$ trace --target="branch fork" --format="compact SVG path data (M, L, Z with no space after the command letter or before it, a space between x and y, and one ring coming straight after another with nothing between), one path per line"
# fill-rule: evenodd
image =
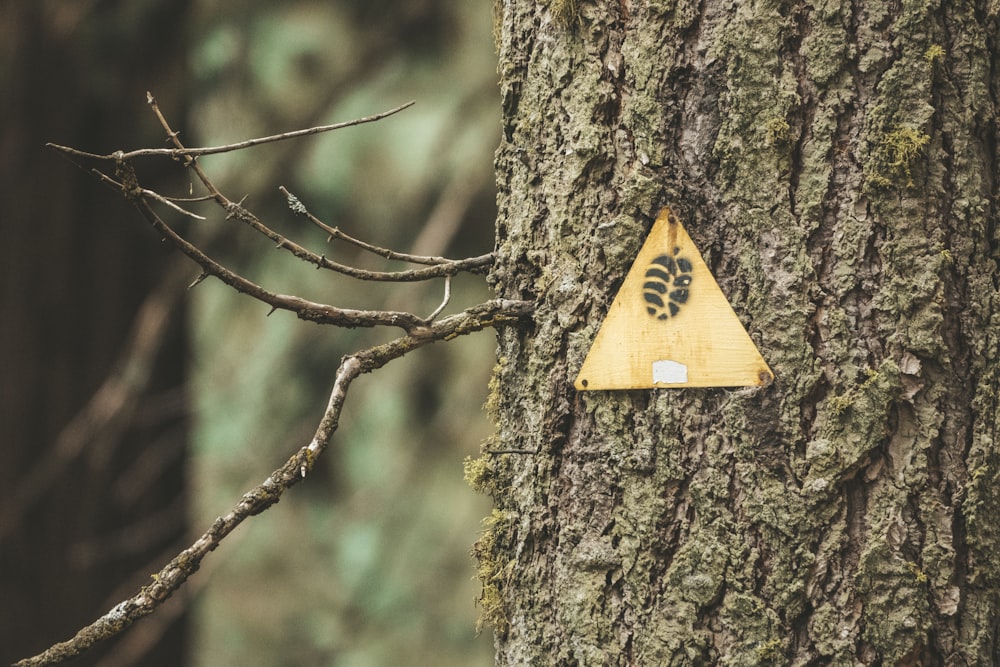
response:
M93 167L88 171L134 204L142 216L163 238L200 266L200 274L188 286L189 290L211 276L276 310L288 310L303 320L349 328L387 326L403 329L404 334L388 343L368 348L344 357L335 376L327 406L309 443L299 448L258 486L246 492L229 513L216 519L206 531L151 578L151 582L66 641L57 643L42 653L15 663L20 667L51 664L75 657L96 643L119 634L137 620L152 613L196 572L205 557L243 521L277 503L285 492L310 474L337 429L344 403L353 380L419 348L485 329L521 325L531 318L534 306L531 302L495 299L445 317L440 317L451 300L452 277L460 273L485 274L495 259L493 253L462 259L412 255L374 246L351 236L313 216L295 194L280 186L291 211L326 232L330 241L337 240L386 259L418 265L422 268L397 271L369 271L331 261L325 254L316 254L273 231L242 204L224 196L200 167L196 158L378 121L412 106L412 101L381 113L342 123L311 128L210 148L186 148L160 111L152 94L146 98L173 148L123 151L100 155L52 144L48 145L81 167L81 160L95 160L112 165L113 176ZM277 247L316 267L360 280L406 282L444 278L443 300L427 318L400 311L347 309L270 291L223 265L176 231L152 206L159 203L175 213L201 220L206 219L181 205L213 200L227 216L275 242ZM140 186L132 161L138 158L158 156L173 159L194 172L206 191L204 196L184 198L168 197Z

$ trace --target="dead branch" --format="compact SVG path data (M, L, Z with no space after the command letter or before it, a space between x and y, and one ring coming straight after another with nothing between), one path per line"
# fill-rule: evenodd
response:
M151 582L76 634L72 639L58 643L36 656L19 661L16 667L32 667L57 663L78 655L96 643L119 634L139 619L152 613L197 571L203 559L220 544L222 540L246 519L262 512L279 501L284 492L308 476L325 450L338 427L342 409L351 384L360 375L374 371L416 349L440 340L445 341L490 327L514 325L529 317L533 310L531 302L501 300L493 300L431 324L419 335L406 335L390 342L344 357L336 375L328 404L311 441L297 450L289 459L258 486L245 493L234 509L225 516L217 518L210 528L190 546L175 557L157 573L151 576Z
M281 188L294 212L303 215L335 237L389 259L429 265L425 268L391 272L363 270L338 263L310 251L273 230L239 202L232 201L219 190L198 163L197 156L207 154L203 149L186 149L159 108L153 96L147 92L148 103L175 148L153 152L117 151L108 155L98 155L53 144L48 145L70 159L83 157L112 162L114 166L115 177L96 169L88 170L134 204L146 220L167 240L202 267L202 273L192 286L211 275L237 290L269 305L274 310L288 310L307 321L346 327L396 326L412 334L428 324L428 320L407 312L346 309L271 292L224 266L178 234L150 205L151 201L167 205L170 209L198 219L204 218L181 207L178 198L164 196L141 186L131 161L137 155L167 155L179 159L194 172L207 191L206 197L189 198L188 201L214 200L225 212L227 219L236 219L297 257L319 268L328 269L360 280L406 282L453 276L461 272L484 273L493 262L492 253L460 260L404 254L367 244L323 223L314 216L286 189ZM233 150L316 132L302 131L231 144L224 147ZM408 104L386 112L354 121L323 127L323 131L374 121L407 108ZM208 152L222 152L213 148Z
M387 277L369 278L361 278L373 280L415 281L435 277L454 275L460 272L484 273L491 266L494 258L493 253L489 253L476 257L459 260L454 260L441 257L409 254L375 246L348 235L338 228L327 225L309 212L298 198L284 187L280 185L279 190L285 195L291 211L306 218L313 224L328 234L328 241L341 240L362 250L388 259L411 263L430 265L441 271L407 271L383 274Z
M222 265L180 235L158 215L144 198L140 197L133 202L145 219L167 240L201 267L204 275L215 277L239 292L245 294L271 306L272 310L287 310L293 312L301 319L321 324L327 324L348 328L386 326L401 327L409 334L427 325L427 321L409 312L346 309L310 301L300 297L274 293Z
M251 212L238 203L229 202L226 206L229 218L237 219L274 242L277 248L288 250L296 257L322 269L330 270L356 279L372 281L403 282L418 281L454 275L461 272L486 273L494 258L491 253L476 257L458 260L414 256L379 248L369 244L360 242L322 223L306 211L307 217L316 224L320 224L333 237L348 239L355 245L366 250L390 259L414 263L431 264L428 268L403 271L385 272L369 271L331 261L324 255L318 255L309 251L266 226Z
M413 281L453 275L464 271L485 272L492 262L492 254L465 260L446 260L442 258L417 258L385 250L381 254L388 258L417 263L431 263L437 265L430 269L394 272L376 272L363 270L330 261L326 257L312 253L269 228L239 202L232 202L220 192L197 163L196 158L200 149L196 149L193 153L180 142L179 133L173 130L152 95L147 92L147 101L170 140L175 146L179 156L185 156L185 164L193 169L213 199L226 210L227 219L237 219L275 243L277 248L284 248L295 256L320 268L331 270L357 279L375 281ZM221 148L237 150L269 141L278 141L315 132L308 131L294 132L232 144ZM379 120L411 106L412 101L393 110L358 120L323 127L321 131L326 131ZM110 156L119 164L127 160L129 155L119 152ZM375 247L368 244L362 244L365 249L375 252ZM302 211L306 210L298 201ZM318 221L310 215L311 220Z
M493 300L437 320L451 298L451 277L461 272L484 273L493 262L493 254L459 260L399 253L360 241L317 219L286 188L281 188L293 210L324 230L331 236L388 259L424 265L421 269L391 272L371 272L339 264L309 251L270 229L241 204L225 197L198 164L197 156L248 148L257 145L378 120L408 107L411 103L377 115L344 123L281 134L213 148L189 149L183 146L151 97L147 99L174 148L142 150L99 155L61 146L49 145L82 167L75 159L95 159L113 164L114 177L97 169L88 170L135 205L145 220L166 240L200 266L201 273L191 286L212 275L231 287L276 309L290 310L303 320L345 327L393 326L402 328L406 334L394 340L344 357L335 376L328 403L310 442L300 448L259 485L247 492L227 515L220 517L196 540L151 577L151 582L70 638L16 664L20 666L53 664L74 657L97 643L114 636L157 609L197 571L205 557L247 518L260 513L279 501L283 493L310 474L336 431L348 390L356 378L435 341L446 341L484 329L515 325L529 319L535 306L527 301ZM346 309L272 292L224 266L178 233L152 206L159 203L182 215L205 219L180 205L211 200L224 209L227 219L235 218L307 262L362 280L410 281L444 277L444 299L428 318L401 311ZM178 198L165 196L140 186L131 159L156 155L172 157L194 172L208 193L203 197ZM78 450L75 446L65 458L69 458ZM0 529L10 522L0 521Z
M377 121L402 111L413 105L415 101L409 101L390 110L369 116L344 122L298 130L214 147L190 148L178 147L171 149L140 149L118 154L104 155L92 153L50 143L48 146L73 156L81 158L104 160L122 159L129 160L139 157L166 156L175 159L188 158L237 151L268 143L282 141L294 138L318 134ZM152 94L147 92L147 100L152 107L156 104Z

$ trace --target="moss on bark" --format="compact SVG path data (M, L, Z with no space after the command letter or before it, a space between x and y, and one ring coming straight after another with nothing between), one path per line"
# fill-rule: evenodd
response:
M500 295L539 303L532 329L503 332L490 403L499 427L490 448L520 453L493 457L474 476L508 518L494 556L502 565L503 620L496 632L499 664L808 664L987 662L994 649L1000 545L997 442L1000 233L991 188L998 177L992 80L996 18L969 3L940 7L918 2L831 2L808 5L769 1L745 3L575 3L577 21L569 27L551 3L503 3L498 22L504 138L496 159L499 186L498 257L492 280ZM666 203L677 209L724 290L778 377L767 389L576 393L572 380L657 210Z

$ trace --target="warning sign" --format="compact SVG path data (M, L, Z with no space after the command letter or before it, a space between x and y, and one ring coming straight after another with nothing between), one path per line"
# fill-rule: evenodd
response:
M640 389L664 387L725 387L766 385L773 381L773 374L736 315L683 226L670 210L665 208L661 212L610 308L575 382L578 390Z

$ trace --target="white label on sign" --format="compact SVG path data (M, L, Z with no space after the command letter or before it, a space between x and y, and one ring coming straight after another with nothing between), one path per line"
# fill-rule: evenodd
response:
M663 383L668 384L685 383L688 379L687 366L678 362L670 360L661 360L653 362L652 366L653 384Z

